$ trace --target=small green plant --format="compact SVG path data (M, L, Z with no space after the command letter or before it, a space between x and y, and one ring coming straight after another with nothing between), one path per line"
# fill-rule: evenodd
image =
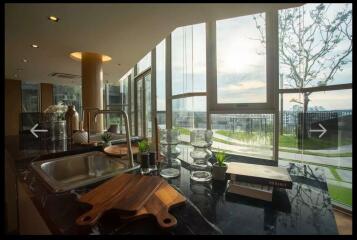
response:
M216 152L215 155L216 160L219 166L223 167L225 164L226 157L227 157L225 152L223 151L218 151L220 152Z
M139 151L142 153L149 152L150 148L150 146L147 139L144 139L138 142Z
M101 139L106 143L108 143L111 139L111 134L107 132L106 132L101 135Z

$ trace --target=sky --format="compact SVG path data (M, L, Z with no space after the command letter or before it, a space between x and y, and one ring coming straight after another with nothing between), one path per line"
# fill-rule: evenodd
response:
M218 103L245 103L264 102L266 98L266 59L263 46L259 41L255 40L259 38L259 33L253 20L253 15L217 21L217 69ZM172 68L173 94L206 91L206 63L205 23L177 28L172 34ZM352 90L340 90L312 94L310 106L323 106L326 110L345 109L352 109ZM165 110L165 95L164 70L165 45L162 41L157 47L157 74L158 110ZM204 111L206 106L204 98L196 98L183 101L174 101L173 108L189 111ZM336 74L333 84L352 83L352 64L348 63L342 70ZM327 17L331 19L338 10L345 7L345 4L332 4L328 11ZM299 98L299 95L285 95L285 106L291 109L294 103L290 102L291 98ZM348 42L341 42L335 51L346 49ZM318 4L304 4L307 14L311 8L315 8ZM306 26L310 21L309 17L306 13L304 19ZM259 23L264 27L264 19L258 18ZM280 65L280 72L284 72L284 67ZM144 59L140 64L148 64Z

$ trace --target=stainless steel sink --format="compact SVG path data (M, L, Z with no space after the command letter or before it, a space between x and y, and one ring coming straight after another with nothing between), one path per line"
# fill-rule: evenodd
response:
M139 168L139 165L136 165L130 169L129 161L125 158L119 158L108 156L102 152L98 151L93 151L86 153L73 155L64 157L33 162L31 166L40 177L50 187L53 192L62 192L84 186L100 181L104 180L113 176Z

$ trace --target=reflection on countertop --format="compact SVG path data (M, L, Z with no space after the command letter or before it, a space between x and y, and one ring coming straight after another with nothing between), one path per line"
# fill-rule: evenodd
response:
M227 183L214 181L202 184L190 181L190 173L185 164L182 165L180 177L167 181L187 197L187 204L176 208L171 211L178 221L178 226L168 231L160 229L153 218L140 219L134 222L126 222L120 219L119 215L113 210L107 211L94 226L88 227L76 226L75 219L88 210L90 206L77 201L81 194L89 191L100 183L66 192L57 194L49 192L45 186L37 179L35 174L24 167L28 161L20 161L22 158L15 158L20 155L11 156L16 161L25 163L16 165L20 180L26 183L31 193L33 202L42 215L51 231L58 234L169 234L173 235L182 234L288 234L296 235L301 234L338 234L323 170L314 166L290 164L286 166L294 182L292 190L275 190L273 196L273 202L269 203L236 195L225 193ZM86 151L95 149L75 149L71 147L71 151ZM29 155L21 160L29 159ZM133 173L140 174L135 169Z

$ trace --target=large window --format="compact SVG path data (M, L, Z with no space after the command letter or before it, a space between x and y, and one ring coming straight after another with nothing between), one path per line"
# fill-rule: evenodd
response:
M206 57L205 24L199 24L181 27L172 32L172 94L174 95L186 93L201 92L206 92Z
M245 16L217 21L216 25L217 53L217 103L264 103L267 101L266 70L266 60L265 45L257 39L266 36L265 25L265 13L249 16ZM259 31L255 30L257 26Z
M149 72L142 74L151 64L151 55L147 54L136 66L136 77L132 82L134 89L132 100L136 110L134 114L138 135L150 135L150 113L155 106L150 97L156 90L156 108L160 127L176 128L180 130L181 160L191 162L189 136L191 129L208 128L214 132L212 150L223 150L232 154L242 156L249 161L253 158L259 159L268 164L276 165L278 160L282 162L300 162L321 167L325 169L329 189L333 202L345 207L351 207L352 201L352 4L305 4L300 7L280 10L271 10L260 13L187 26L177 28L163 41L156 46L155 62L153 72L157 73L150 78ZM326 135L317 132L318 123L326 124ZM152 78L157 89L147 89ZM333 130L327 126L334 126Z
M54 85L53 89L54 103L57 104L62 101L64 105L74 105L76 109L80 116L82 116L82 95L81 86L58 85L57 85Z
M280 121L279 151L280 161L303 162L312 165L316 165L324 168L330 194L334 202L343 206L352 206L352 83L352 4L306 4L301 7L283 10L279 11L279 58L280 96ZM323 129L313 125L314 118L326 129L326 133L321 135ZM312 137L311 130L321 130L318 135Z
M166 65L165 56L165 52L166 54L165 47L166 47L165 40L162 40L156 47L156 96L157 114L158 124L160 129L162 129L166 128L166 78L165 63Z
M184 160L189 161L189 154L183 154L192 150L189 145L190 137L190 131L199 128L204 129L207 127L206 98L206 23L191 25L178 28L173 31L171 35L172 87L171 97L172 105L172 127L180 130L180 135L182 155L181 156Z
M150 67L151 67L151 52L147 53L137 64L137 75L141 73Z
M34 84L23 82L22 83L22 112L38 112L39 110L39 84Z

